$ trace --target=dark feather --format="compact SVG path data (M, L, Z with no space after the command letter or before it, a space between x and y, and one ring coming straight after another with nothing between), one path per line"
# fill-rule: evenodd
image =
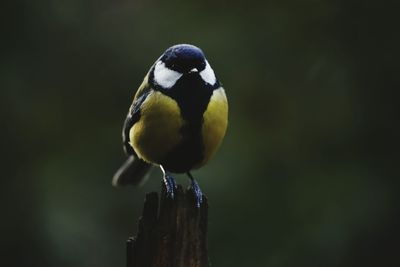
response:
M137 186L144 182L147 174L152 166L151 164L147 163L140 159L133 156L130 156L125 162L118 170L114 176L112 180L112 184L117 187L120 186L132 185Z

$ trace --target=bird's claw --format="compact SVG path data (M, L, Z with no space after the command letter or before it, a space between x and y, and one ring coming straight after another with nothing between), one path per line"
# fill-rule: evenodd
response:
M199 209L203 201L203 195L201 190L197 182L193 179L191 184L192 190L193 188L195 199L197 209L198 207Z
M166 193L169 198L174 199L175 191L177 187L174 179L171 175L167 174L165 174L164 179L165 186L166 188Z

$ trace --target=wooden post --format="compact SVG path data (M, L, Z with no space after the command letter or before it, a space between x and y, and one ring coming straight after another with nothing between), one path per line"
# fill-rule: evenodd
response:
M143 213L139 221L138 231L137 236L127 240L127 267L208 267L207 238L208 205L207 198L203 195L203 202L200 208L196 208L194 194L191 188L185 191L178 184L174 199L171 199L166 196L165 187L162 187L161 198L160 202L157 192L153 192L146 195L143 209Z

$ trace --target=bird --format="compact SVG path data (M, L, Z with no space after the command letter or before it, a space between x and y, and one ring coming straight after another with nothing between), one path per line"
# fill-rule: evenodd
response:
M204 166L214 155L223 141L228 126L228 102L225 91L205 56L204 52L198 47L188 44L178 44L168 48L155 62L145 76L134 97L123 126L122 137L123 147L127 156L126 160L114 175L111 183L116 187L128 185L139 185L143 183L150 169L157 166L162 170L167 196L173 198L177 187L172 174L186 173L191 181L197 208L201 205L203 197L202 191L190 171Z

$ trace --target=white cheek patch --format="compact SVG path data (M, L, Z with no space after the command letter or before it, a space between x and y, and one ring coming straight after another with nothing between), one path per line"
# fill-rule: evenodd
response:
M176 82L181 78L182 74L176 71L172 70L165 66L165 63L161 61L158 61L155 66L154 71L154 81L159 85L166 89L170 88L175 85Z
M216 82L216 78L213 70L209 64L207 60L206 62L206 66L204 70L200 72L200 75L203 80L207 83L211 85L214 85Z

